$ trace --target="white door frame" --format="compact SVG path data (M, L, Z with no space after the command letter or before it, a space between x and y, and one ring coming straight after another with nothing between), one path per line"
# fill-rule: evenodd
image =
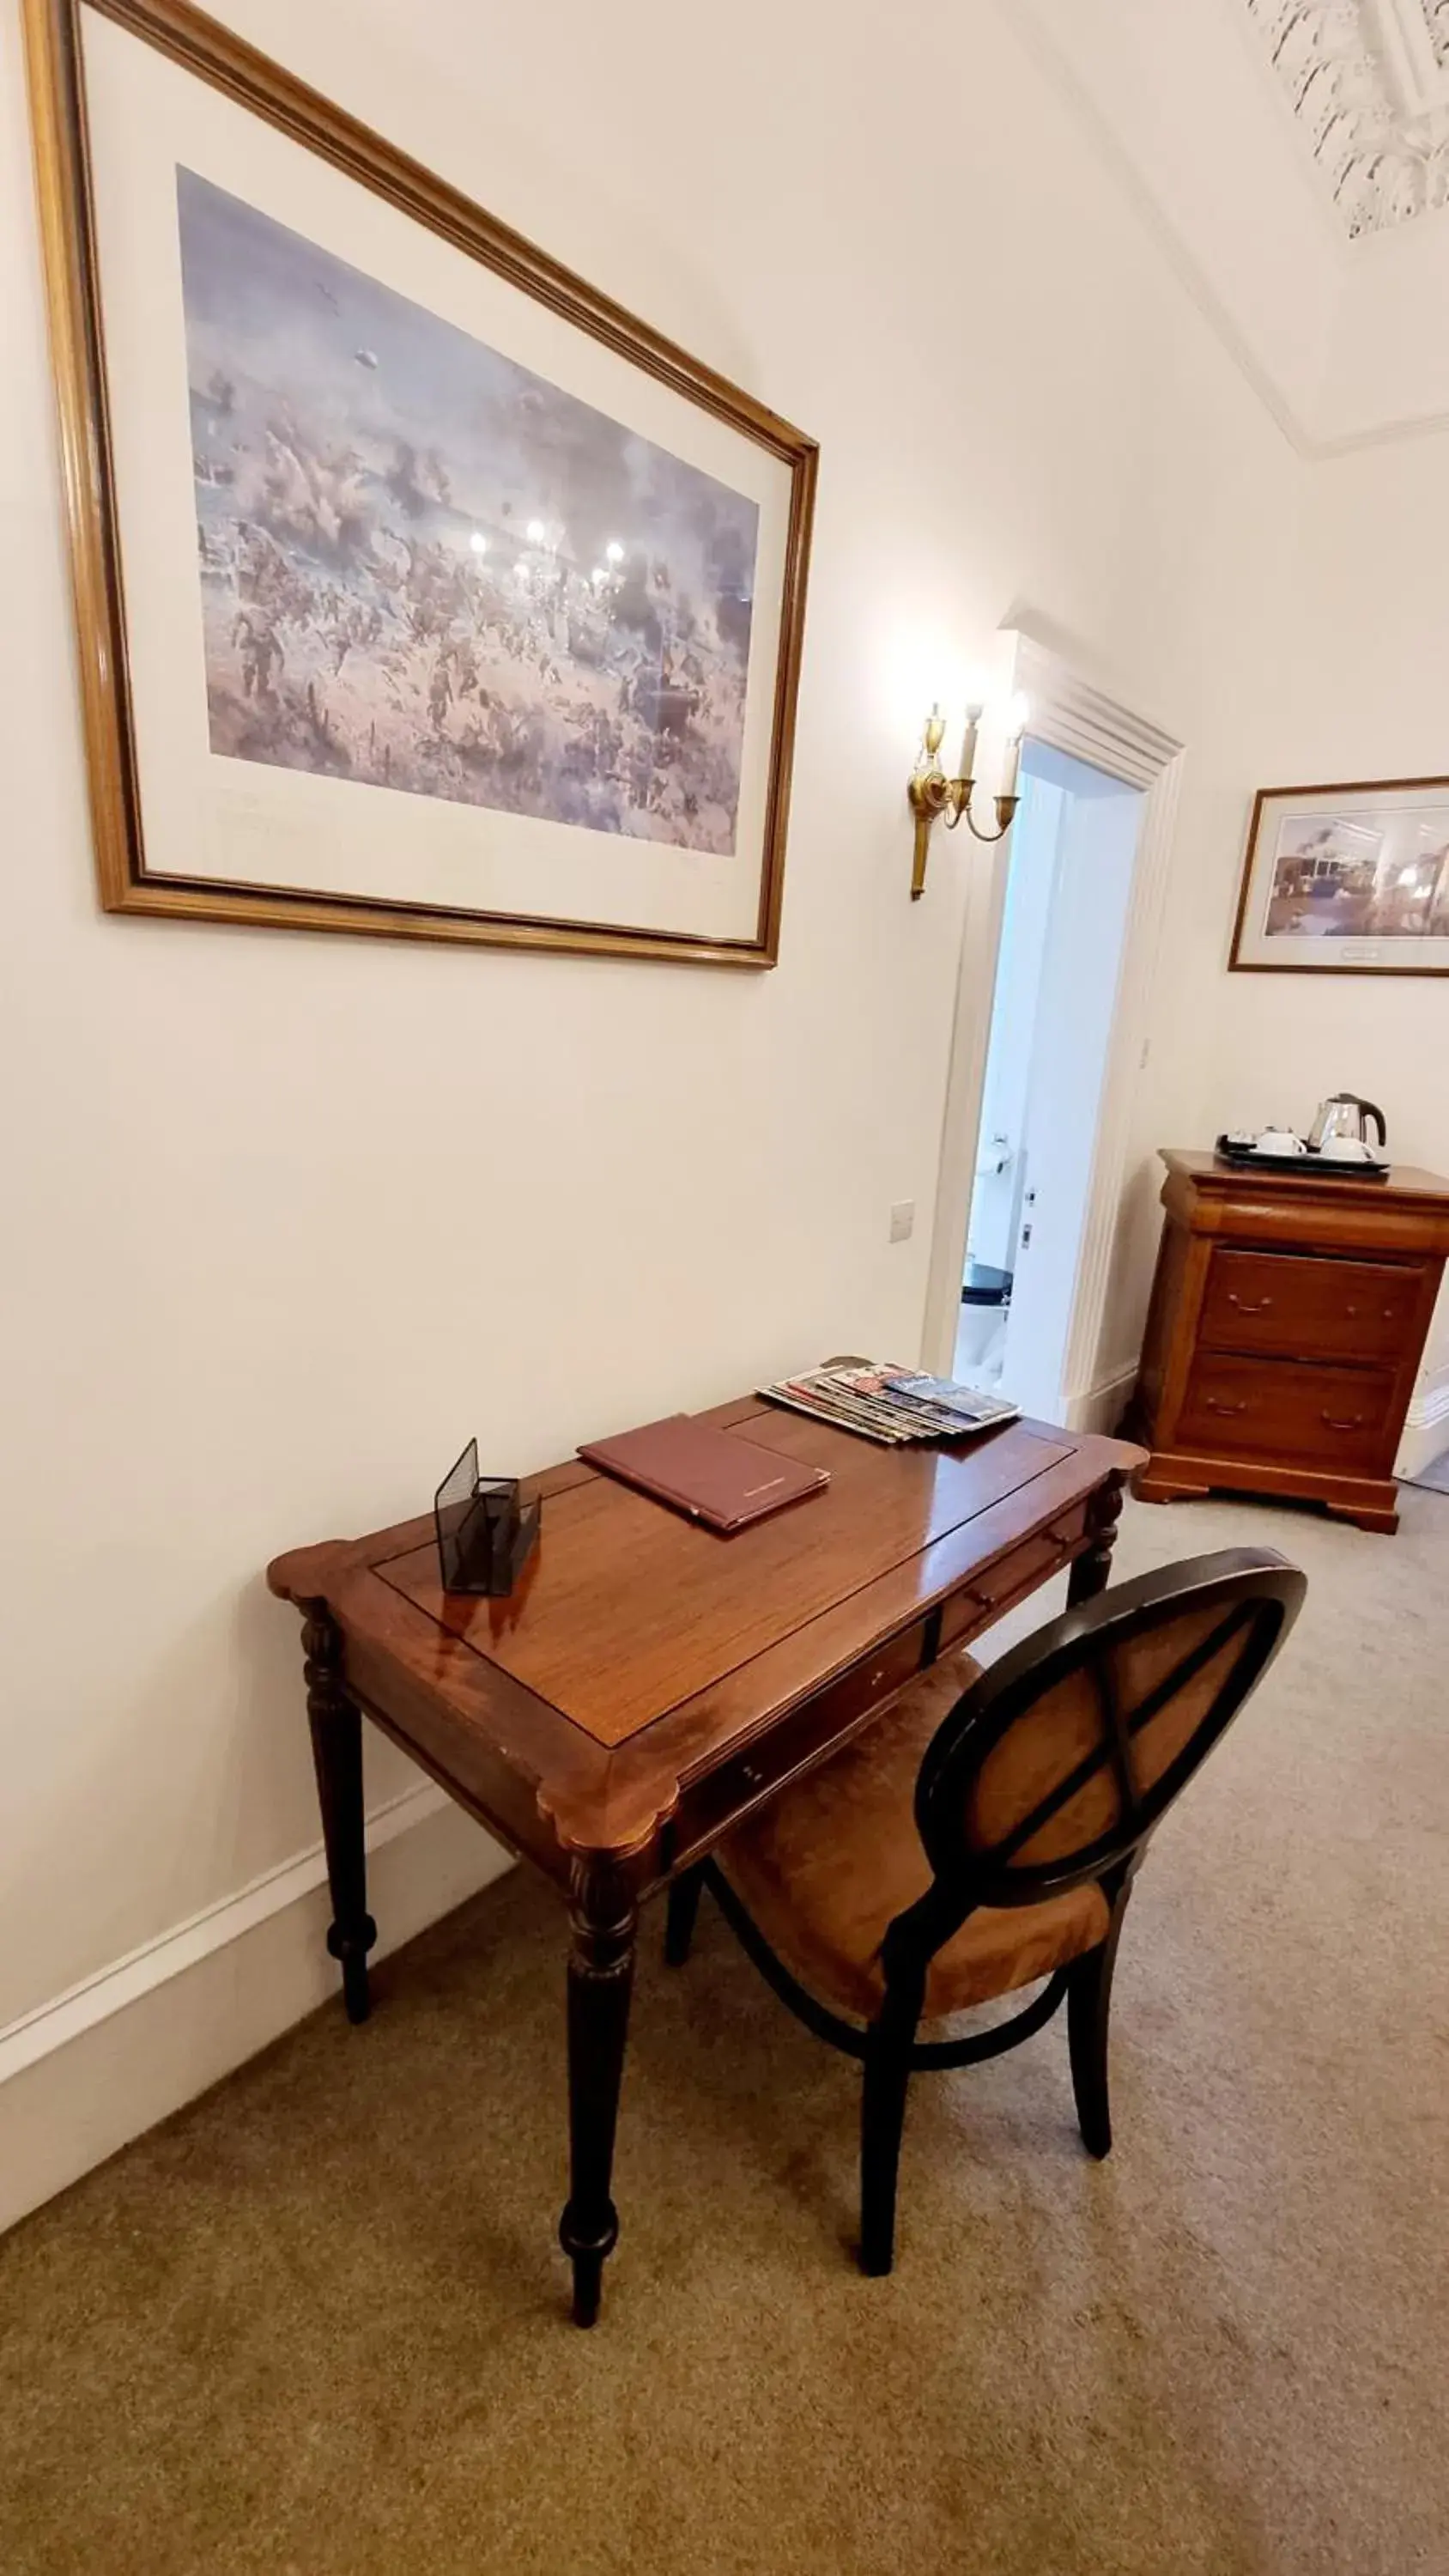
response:
M1069 1428L1105 1428L1118 1399L1117 1377L1097 1383L1112 1251L1123 1197L1137 1078L1143 1062L1184 752L1180 742L1090 684L1048 646L1021 630L1014 634L1011 685L1031 698L1030 736L1143 791L1145 800L1133 874L1112 1033L1106 1063L1063 1374L1063 1415ZM943 1121L942 1146L922 1342L923 1365L949 1375L955 1349L989 1034L1008 873L1009 841L985 850L973 844Z

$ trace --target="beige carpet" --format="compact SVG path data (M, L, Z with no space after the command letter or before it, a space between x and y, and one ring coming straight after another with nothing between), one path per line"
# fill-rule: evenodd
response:
M666 1976L650 1921L617 2173L624 2232L595 2334L571 2331L552 2233L562 2190L559 1919L549 1894L519 1871L380 1970L375 2021L353 2034L335 2006L23 2226L0 2246L0 2566L7 2576L224 2576L490 2576L493 2570L722 2576L964 2576L1258 2576L1258 2570L1389 2576L1449 2567L1445 2196L1449 1500L1408 1492L1403 1534L1385 1542L1300 1515L1210 1504L1128 1514L1122 1570L1247 1537L1275 1541L1310 1569L1310 1607L1279 1670L1161 1835L1135 1898L1118 1976L1115 2154L1098 2169L1079 2150L1059 2026L998 2065L919 2081L908 2128L899 2270L867 2283L852 2268L856 2075L786 2018L707 1909L691 1969Z

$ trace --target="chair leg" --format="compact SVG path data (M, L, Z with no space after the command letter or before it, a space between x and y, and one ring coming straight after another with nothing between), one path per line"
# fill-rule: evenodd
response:
M668 1892L664 1957L670 1966L682 1966L689 1958L704 1882L704 1869L702 1865L686 1872L672 1883Z
M1089 2154L1100 2160L1109 2154L1112 2142L1108 2071L1110 2003L1115 1960L1125 1905L1125 1894L1117 1901L1107 1939L1071 1965L1068 1988L1068 2038L1074 2094L1082 2140Z
M920 2013L920 1995L894 1996L889 1990L880 2014L870 2032L864 2062L861 2134L861 2216L860 2269L869 2276L886 2276L893 2268L897 2179L914 2041Z

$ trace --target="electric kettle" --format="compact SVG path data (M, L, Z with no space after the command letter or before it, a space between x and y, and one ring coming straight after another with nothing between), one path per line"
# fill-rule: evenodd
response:
M1363 1145L1368 1145L1367 1122L1371 1120L1377 1128L1377 1143L1380 1153L1387 1148L1386 1122L1382 1112L1374 1103L1347 1093L1332 1096L1320 1105L1309 1138L1310 1149L1320 1150L1330 1143L1346 1140Z

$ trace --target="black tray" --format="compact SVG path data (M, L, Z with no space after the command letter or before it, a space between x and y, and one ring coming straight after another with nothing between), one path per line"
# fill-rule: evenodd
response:
M1301 1176L1307 1169L1317 1174L1326 1173L1341 1178L1351 1177L1388 1181L1391 1164L1326 1157L1311 1147L1302 1155L1266 1155L1252 1148L1235 1146L1221 1133L1215 1143L1216 1158L1232 1167Z

